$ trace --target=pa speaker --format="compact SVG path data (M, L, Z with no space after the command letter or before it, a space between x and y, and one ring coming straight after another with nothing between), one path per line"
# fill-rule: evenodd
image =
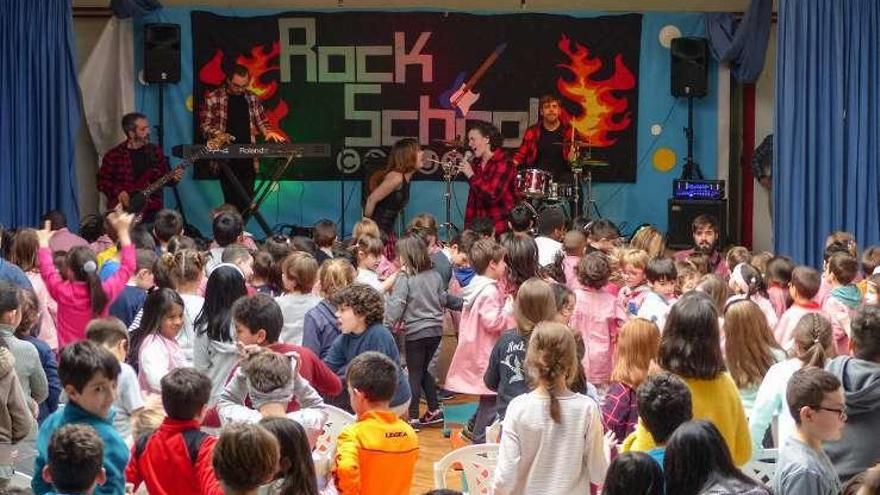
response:
M145 24L143 33L144 45L143 59L144 67L144 80L149 83L168 83L179 82L181 77L181 61L180 26L176 24L154 24Z
M671 57L671 92L674 97L684 97L690 95L697 97L705 97L708 93L708 76L709 54L708 41L704 38L692 38L680 37L672 39L670 51Z
M718 223L719 233L717 246L722 246L726 243L727 225L727 200L690 200L668 199L668 219L667 246L675 250L685 249L693 247L692 226L693 220L700 215L707 214L713 216Z

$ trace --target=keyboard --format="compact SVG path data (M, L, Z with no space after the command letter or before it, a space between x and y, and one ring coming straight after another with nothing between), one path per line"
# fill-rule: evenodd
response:
M204 151L206 147L202 144L195 144L177 145L172 148L172 155L179 158L187 159L198 153L204 153L204 159L212 160L239 159L271 157L286 158L292 156L299 158L331 158L331 146L327 143L262 143L260 144L231 144L215 150Z

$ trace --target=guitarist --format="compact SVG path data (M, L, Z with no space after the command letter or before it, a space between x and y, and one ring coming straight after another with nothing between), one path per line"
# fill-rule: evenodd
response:
M554 181L564 183L573 183L573 177L571 167L568 163L568 156L571 151L569 143L573 142L574 132L571 125L561 120L562 106L558 97L549 94L541 97L539 102L541 121L527 128L524 134L521 146L514 155L512 161L518 167L523 165L529 168L537 168L551 173Z
M160 147L150 142L150 125L145 115L135 112L124 115L121 124L127 139L108 151L104 156L98 172L97 187L106 197L108 210L114 208L120 203L124 209L128 207L131 194L145 188L152 182L169 172L168 161ZM143 211L143 222L149 224L153 223L156 213L163 208L163 195L159 193L147 198ZM183 169L176 170L173 181L178 182L183 178Z
M227 133L233 136L238 144L254 143L256 134L262 134L267 141L285 142L285 136L271 126L258 96L248 89L251 81L248 69L241 65L236 65L226 74L227 78L224 85L205 94L204 102L199 115L201 132L206 139L211 139L222 133ZM243 215L254 196L254 185L259 165L258 159L237 159L226 161L235 178L220 174L220 181L225 203L234 204ZM233 183L234 178L241 185L248 197L243 198ZM217 164L213 164L212 169L216 170Z

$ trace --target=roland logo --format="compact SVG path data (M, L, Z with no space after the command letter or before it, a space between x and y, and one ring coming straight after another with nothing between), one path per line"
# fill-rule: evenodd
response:
M255 155L267 153L267 149L264 147L243 147L239 149L241 154L251 154Z

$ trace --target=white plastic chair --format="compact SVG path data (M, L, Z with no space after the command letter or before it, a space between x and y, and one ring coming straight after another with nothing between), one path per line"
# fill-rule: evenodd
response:
M501 432L502 422L496 419L486 430L486 443L500 443Z
M336 439L344 427L356 421L356 417L346 411L332 405L324 404L324 409L328 414L323 433L317 439L313 452L323 456L332 456L335 450Z
M439 489L446 488L446 473L453 465L458 464L462 467L467 489L466 494L473 495L487 495L491 493L493 477L498 455L499 444L482 444L463 447L453 451L434 463L434 488Z
M765 449L747 463L742 470L746 475L767 486L771 486L774 479L777 465L778 449Z

